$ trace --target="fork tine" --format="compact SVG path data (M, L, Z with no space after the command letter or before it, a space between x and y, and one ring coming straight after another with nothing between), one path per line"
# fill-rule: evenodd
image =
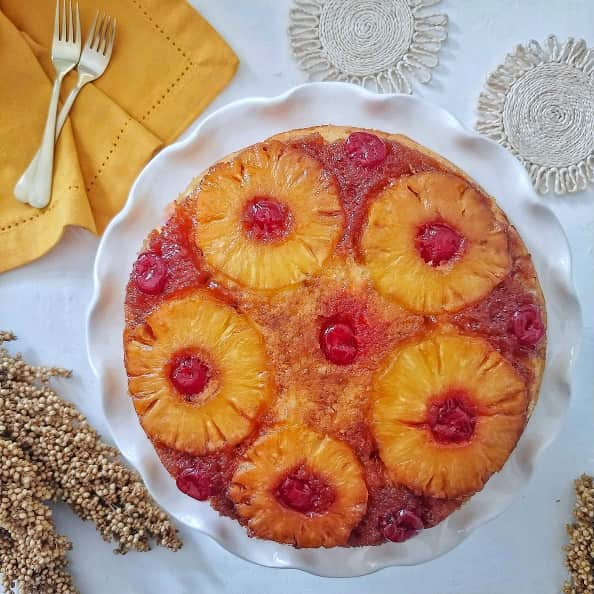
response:
M62 19L60 36L60 40L64 41L67 40L67 33L66 12L66 0L63 0L62 5Z
M107 16L104 14L102 14L96 32L95 37L92 48L96 51L99 51L99 48L103 34L103 30L105 25L105 23Z
M59 25L60 9L59 4L60 0L56 0L55 18L54 25L54 37L53 35L54 41L55 41L59 39Z
M96 27L99 17L100 13L97 11L89 33L86 40L85 47L89 49L92 47L92 43L95 35L95 31Z
M80 48L81 44L81 32L80 19L78 2L76 2L76 24L75 41L78 47Z
M106 44L108 39L110 35L111 27L111 17L108 16L106 19L105 26L102 32L102 37L100 45L98 49L99 53L105 54Z
M117 22L115 18L112 23L111 32L111 34L109 38L107 46L107 50L105 53L105 55L108 61L110 60L114 43L116 30L116 26Z
M67 19L68 23L68 28L66 36L67 41L72 42L74 41L73 26L72 4L72 0L69 0L69 4L68 17Z

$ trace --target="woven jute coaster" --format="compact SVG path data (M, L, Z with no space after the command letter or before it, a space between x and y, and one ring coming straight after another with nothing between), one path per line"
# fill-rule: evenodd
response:
M478 101L477 130L509 149L525 166L537 191L544 194L552 191L558 194L573 193L584 189L594 181L594 49L588 48L584 40L570 38L562 44L555 36L550 36L542 45L533 40L525 45L519 45L489 77Z
M379 92L412 92L412 78L424 84L431 80L431 70L438 65L438 54L443 43L446 39L448 18L445 14L435 14L429 9L441 0L295 0L291 11L288 31L293 54L302 69L314 80L334 80L352 82Z

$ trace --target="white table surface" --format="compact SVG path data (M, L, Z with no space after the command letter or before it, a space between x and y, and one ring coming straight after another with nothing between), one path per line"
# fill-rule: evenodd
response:
M355 579L322 579L299 571L262 568L232 556L207 537L182 530L185 546L178 554L157 550L147 554L132 553L124 557L112 555L112 546L101 541L92 524L79 521L64 506L57 506L55 516L58 529L72 540L75 546L70 556L73 573L83 594L148 594L225 593L248 594L305 594L322 590L327 594L386 592L402 594L558 594L565 575L561 548L565 541L564 524L570 520L573 503L572 480L582 472L594 473L593 406L594 362L594 189L586 192L565 198L543 198L560 218L570 241L574 259L574 279L584 312L583 344L574 373L574 395L560 435L539 461L529 486L505 513L470 536L461 546L440 558L422 566L393 568ZM31 361L57 364L74 370L74 377L60 386L61 393L76 402L100 431L107 433L99 408L97 383L89 367L85 347L85 315L92 288L92 267L98 240L83 230L68 229L58 247L38 261L0 276L0 328L13 330L22 340L15 346ZM468 127L474 124L476 99L486 75L516 44L532 38L543 40L548 35L583 37L594 46L594 0L445 0L440 7L450 15L449 35L430 86L418 85L416 93L446 108ZM306 79L290 56L286 34L289 0L192 0L194 4L233 47L242 62L236 77L206 113L232 100L252 95L275 95Z

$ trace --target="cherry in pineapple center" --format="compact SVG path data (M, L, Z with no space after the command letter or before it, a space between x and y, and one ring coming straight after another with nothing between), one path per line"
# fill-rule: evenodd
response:
M418 251L425 262L430 265L436 267L451 261L462 252L464 244L464 238L456 230L446 223L440 222L434 222L422 226L419 230L416 239L416 246Z
M256 197L246 203L243 210L242 219L243 229L246 236L251 239L261 242L276 242L281 240L289 234L292 224L292 217L290 209L284 204L275 198L265 197Z
M450 393L429 405L428 412L428 424L435 440L441 443L460 443L469 441L472 437L474 433L476 421L476 416L474 408L466 394L457 391Z
M335 494L333 488L324 481L320 476L301 465L296 469L290 473L282 480L277 489L276 494L277 499L285 506L296 511L303 513L323 513L331 506L335 498Z
M212 373L210 367L205 360L195 353L183 352L174 356L171 363L169 375L171 382L177 391L187 400L194 400L202 394L210 381Z

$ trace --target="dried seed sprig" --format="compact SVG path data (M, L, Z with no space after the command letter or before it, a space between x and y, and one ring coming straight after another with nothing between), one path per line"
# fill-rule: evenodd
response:
M67 573L67 562L65 557L59 556L52 562L45 565L28 567L24 564L26 560L23 551L23 546L11 538L8 532L0 528L0 565L2 573L2 585L6 592L13 592L16 587L21 594L33 593L38 594L78 594L78 590L73 585L71 576Z
M563 587L563 594L594 594L594 482L592 477L584 474L573 483L576 495L576 501L574 509L574 523L567 526L567 532L569 543L565 548L566 556L565 563L570 573L570 577Z
M34 466L19 447L14 443L0 438L0 458L2 462L0 470L0 564L3 586L8 592L17 587L22 592L53 592L62 594L73 594L77 592L66 570L67 562L65 555L72 545L65 538L56 534L50 510L41 501L50 498L53 494L48 484L44 481L47 477Z
M63 555L69 544L55 533L51 520L51 512L41 502L51 498L63 499L82 519L93 521L103 538L117 543L116 552L124 553L130 550L149 551L151 541L176 551L182 546L177 533L167 516L151 499L138 475L122 464L115 449L105 444L74 405L61 399L48 383L53 376L68 377L70 373L64 369L31 366L18 355L12 357L5 348L0 347L0 457L2 464L0 479L0 569L6 583L18 583L22 593L66 593L75 592L67 574ZM21 543L32 539L26 529L3 521L2 506L5 497L21 497L26 506L23 520L39 539L41 551L38 558L47 560L45 565L30 564ZM0 343L15 339L11 333L0 332ZM14 463L7 463L4 452L13 452ZM27 483L14 483L16 475Z

